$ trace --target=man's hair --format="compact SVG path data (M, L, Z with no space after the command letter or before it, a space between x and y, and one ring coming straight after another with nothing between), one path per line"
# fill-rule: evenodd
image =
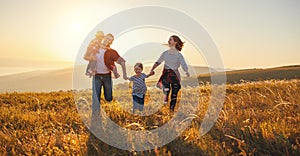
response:
M113 41L114 40L114 36L110 33L106 34L106 36L108 36L112 37Z

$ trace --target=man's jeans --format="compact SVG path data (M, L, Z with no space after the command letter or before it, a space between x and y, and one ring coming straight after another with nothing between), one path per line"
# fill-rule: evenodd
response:
M112 79L110 74L108 75L96 75L93 77L92 84L93 93L92 94L92 114L95 115L99 115L100 111L100 100L102 87L103 87L105 100L109 102L112 101Z

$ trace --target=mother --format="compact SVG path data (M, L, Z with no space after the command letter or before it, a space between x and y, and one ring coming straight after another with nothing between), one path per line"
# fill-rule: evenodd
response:
M163 52L159 58L155 63L152 68L151 71L152 72L164 61L165 61L164 66L164 68L161 76L158 82L158 86L163 89L164 97L164 104L168 104L169 94L171 91L170 111L174 111L176 105L177 99L177 95L181 87L180 80L181 82L180 75L178 69L181 65L187 76L189 77L190 75L188 71L188 67L183 56L180 52L181 51L184 44L181 39L177 36L173 35L169 38L168 42L168 46L170 47L167 51Z

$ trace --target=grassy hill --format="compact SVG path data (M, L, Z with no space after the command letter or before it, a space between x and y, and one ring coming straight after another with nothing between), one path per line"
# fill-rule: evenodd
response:
M189 107L188 103L198 102L198 108L195 114L189 114L183 121L177 122L181 125L185 121L191 121L190 125L173 141L161 147L141 152L135 151L133 146L132 151L121 150L111 146L100 140L90 133L83 122L84 116L79 116L77 108L80 101L75 95L81 94L80 98L88 99L81 106L90 108L91 91L81 92L69 92L29 93L8 93L0 94L0 107L1 111L0 118L0 155L158 155L162 156L181 155L197 156L202 155L300 155L300 145L299 141L300 131L299 123L300 119L300 79L292 80L276 80L234 84L229 84L225 87L227 93L223 107L218 119L213 128L204 137L198 132L210 100L210 94L211 86L207 84L199 87L182 88L178 106ZM156 108L157 112L152 115L146 116L131 115L125 108L132 108L131 96L125 90L116 89L114 92L115 98L112 103L107 103L102 99L102 107L110 119L127 129L147 131L161 126L172 119L173 115L168 108L162 104L162 93L155 90L149 90L146 100L145 107ZM196 97L200 95L198 100L191 97ZM128 138L129 145L132 138ZM150 97L157 100L149 100Z
M261 69L251 69L241 70L227 71L226 73L227 79L227 83L239 83L242 81L257 81L274 79L279 80L287 80L300 78L300 65L296 65L292 66L286 66L273 68ZM210 74L201 74L198 76L198 80L204 82L211 82L210 77L211 79ZM213 76L218 76L219 73L212 73Z

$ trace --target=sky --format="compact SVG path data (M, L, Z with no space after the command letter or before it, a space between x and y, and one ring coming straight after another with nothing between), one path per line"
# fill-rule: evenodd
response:
M208 1L200 0L181 1L177 0L151 0L129 0L125 1L119 0L102 1L102 0L81 1L75 0L71 1L45 0L26 0L22 1L16 0L0 0L0 40L1 44L0 49L0 74L9 71L23 71L39 67L43 68L48 67L63 67L63 61L67 65L71 65L78 60L79 51L83 43L99 23L122 11L138 7L147 6L153 6L164 7L177 10L192 18L205 29L218 49L225 68L238 69L278 67L277 66L300 64L300 0L288 0L284 1L280 0L254 0L250 1L232 0L222 1L212 0ZM130 58L135 56L128 50L139 49L147 44L159 46L152 49L159 49L163 50L167 48L159 44L150 44L153 43L164 43L168 41L169 36L177 33L166 30L145 28L141 29L134 29L116 37L112 47L119 51L120 55L127 57L126 54L130 52ZM191 44L184 34L180 34L186 43L182 53L188 62L193 65L206 66L205 57L199 54L196 47ZM159 57L160 51L153 53L149 61ZM186 21L178 21L178 25L184 25Z

